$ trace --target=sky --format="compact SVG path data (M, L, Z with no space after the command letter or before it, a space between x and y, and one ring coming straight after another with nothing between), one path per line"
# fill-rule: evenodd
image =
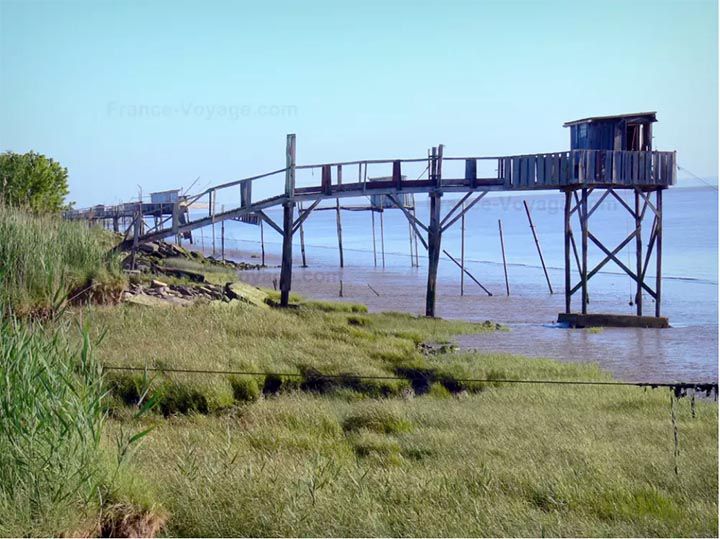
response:
M716 178L718 163L718 110L717 3L709 1L434 1L293 2L33 1L0 0L0 151L38 151L58 161L69 170L70 197L79 207L128 200L143 192L188 187L199 177L194 189L284 167L286 133L296 133L298 163L425 156L428 147L443 142L447 155L506 155L568 150L569 132L561 123L586 116L657 110L653 145L660 150L678 150L678 164L698 176ZM281 191L280 178L270 191Z

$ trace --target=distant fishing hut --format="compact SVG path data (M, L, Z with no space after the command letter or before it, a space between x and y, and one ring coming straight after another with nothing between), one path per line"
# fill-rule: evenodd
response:
M652 124L657 121L655 112L644 112L624 115L591 117L567 122L563 125L570 128L571 142L571 150L607 150L652 152Z

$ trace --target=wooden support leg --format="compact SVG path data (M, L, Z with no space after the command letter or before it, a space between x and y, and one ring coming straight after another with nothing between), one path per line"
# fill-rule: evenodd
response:
M302 263L302 267L305 268L307 267L304 236L304 231L302 223L299 225L300 239L301 255ZM302 203L300 203L298 207L299 211L299 217L302 213Z
M371 219L372 233L373 255L374 267L377 267L377 259L376 246L375 223L375 210L371 208Z
M176 245L180 245L180 237L179 230L180 218L179 205L176 201L174 204L173 202L171 224L174 240Z
M502 222L501 220L498 220L499 233L501 248L502 257L504 273L506 288L506 295L508 296L510 295L509 284L507 269L506 256L505 252Z
M571 235L571 217L572 195L569 190L565 192L564 230L564 241L565 283L565 312L569 315L571 312L571 264L570 257Z
M579 209L582 229L582 239L581 243L582 257L581 275L582 291L582 314L587 314L588 294L588 236L589 232L588 213L588 192L587 188L582 188L582 205Z
M409 251L410 255L411 267L414 267L415 263L414 262L413 241L413 231L411 223L408 220L409 244Z
M340 198L336 198L336 223L338 240L339 254L339 258L340 268L344 268L344 258L342 238L342 233L341 210L339 199ZM338 164L337 169L337 181L338 185L342 185L342 166Z
M430 193L430 220L428 230L428 256L429 260L426 299L426 316L431 317L435 317L436 288L437 278L437 274L441 249L441 229L440 225L441 193Z
M381 255L382 267L385 268L385 257L384 234L384 208L380 213L380 225L381 247Z
M655 289L656 295L655 302L655 317L661 317L661 299L662 277L662 224L663 220L662 197L662 189L657 189L656 194L657 224L656 231L656 285Z
M289 296L291 288L292 274L292 245L294 204L290 202L286 202L283 206L283 243L280 281L281 299L280 303L283 308L289 306Z
M638 277L635 300L636 306L636 312L638 316L642 316L642 304L643 300L642 291L642 266L643 262L642 255L642 237L641 233L642 219L640 204L640 193L635 190L634 197L635 226L637 233L635 240L636 246L636 274Z
M339 254L339 262L340 268L344 268L344 255L343 251L342 230L341 216L339 199L336 199L336 222L338 242Z
M260 232L261 254L261 266L265 268L265 251L264 236L263 221L261 218L260 223Z
M142 213L137 211L133 224L133 240L131 254L131 260L130 265L132 270L136 270L136 257L139 245L139 237L141 233L141 227Z
M464 285L465 263L465 208L464 201L462 205L461 230L461 255L460 288L460 295L463 296L464 294Z
M221 259L225 261L225 221L224 218L221 222ZM221 210L222 211L224 212L224 205Z
M419 268L419 259L418 238L418 234L413 230L414 243L415 259L415 266ZM415 206L414 193L412 201L413 205L412 210L412 214L413 218L416 218Z
M554 294L552 287L544 260L540 243L538 238L527 202L524 199L523 202L524 206L531 230L538 253L546 280L549 290L550 294Z

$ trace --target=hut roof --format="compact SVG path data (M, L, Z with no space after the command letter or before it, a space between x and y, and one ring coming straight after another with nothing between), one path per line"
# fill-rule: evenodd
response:
M621 119L630 120L635 120L647 122L657 122L655 110L650 112L640 112L617 115L601 116L590 117L566 122L562 126L567 127L578 124Z

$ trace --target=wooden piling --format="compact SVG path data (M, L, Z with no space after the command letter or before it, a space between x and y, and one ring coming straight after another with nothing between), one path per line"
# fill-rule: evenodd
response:
M431 317L435 317L437 274L441 249L441 201L442 193L440 189L441 183L441 176L442 144L439 148L433 147L431 155L431 177L435 185L435 189L429 193L430 201L430 220L428 228L428 275L426 295L426 316Z
M130 264L131 270L136 270L136 257L138 249L139 243L139 237L141 234L141 227L142 211L141 206L136 212L134 217L133 224L133 240L131 252L131 259Z
M570 190L565 190L564 223L564 244L565 298L565 314L571 314L571 280L570 253L571 231L571 217L572 195Z
M225 221L224 218L221 222L221 259L225 261ZM225 205L221 206L221 212L224 212L224 206Z
M553 294L553 291L551 283L544 260L541 248L528 205L525 199L523 202L526 213L539 256L544 274L549 288L550 294Z
M408 220L408 229L409 247L409 251L410 257L411 267L414 267L414 263L413 242L413 232L411 223Z
M582 314L587 314L588 296L588 237L589 233L588 212L588 192L587 188L582 188L582 193L581 206L579 209L581 221L582 234L581 247L582 255L581 278L581 288L582 292L581 297L582 305L581 310Z
M214 191L210 191L210 200L209 209L211 216L211 222L212 244L212 256L215 257L216 255L216 241L215 218L215 202L216 196Z
M264 234L263 221L264 220L260 219L260 232L261 254L261 266L265 267L265 253Z
M385 268L385 259L384 236L384 207L380 210L380 226L381 248L381 255L382 267ZM383 205L384 206L384 202Z
M177 201L173 203L172 214L172 231L173 235L176 245L180 245L179 222L179 202Z
M336 223L338 242L339 256L339 260L340 268L344 268L344 255L343 250L342 231L341 214L339 198L336 198ZM337 179L338 185L342 185L342 165L337 165Z
M658 188L656 191L656 205L657 215L656 238L656 282L655 291L656 295L655 300L655 317L661 317L661 300L662 278L662 230L663 222L662 188Z
M503 234L502 221L498 219L499 232L501 247L503 265L504 273L506 288L506 295L509 296L510 294L509 284L506 259Z
M461 219L461 239L460 278L460 295L463 296L464 294L464 286L465 264L465 205L463 201L461 212L462 210Z
M637 188L634 192L635 233L636 232L635 240L636 260L636 276L637 274L635 299L636 309L636 313L638 316L642 316L643 308L642 285L643 281L642 272L643 259L642 254L642 237L641 233L642 227L642 218L640 206L640 194Z
M305 247L304 234L304 230L302 221L299 226L300 240L301 253L302 267L304 268L308 267L307 265ZM302 217L303 213L303 206L301 202L298 205L298 218Z
M462 272L468 275L482 290L486 292L488 296L494 295L476 279L467 269L463 268L459 262L447 251L443 249L443 253L454 263L461 268Z
M415 267L419 267L419 259L418 238L418 234L413 230L414 245L415 253ZM417 219L416 218L415 201L414 194L412 194L412 211L411 211L413 218Z
M374 267L377 267L377 258L376 245L375 222L375 209L371 207L370 214L371 212L371 219L372 237L373 255Z
M286 148L286 163L285 192L286 200L283 204L283 241L280 284L281 296L280 305L286 308L289 304L289 297L291 288L292 274L292 244L294 204L295 174L296 152L296 138L294 134L287 135Z
M292 273L292 234L294 207L292 202L286 202L283 206L283 240L280 283L281 297L281 306L286 307L289 305L289 296L291 287Z

